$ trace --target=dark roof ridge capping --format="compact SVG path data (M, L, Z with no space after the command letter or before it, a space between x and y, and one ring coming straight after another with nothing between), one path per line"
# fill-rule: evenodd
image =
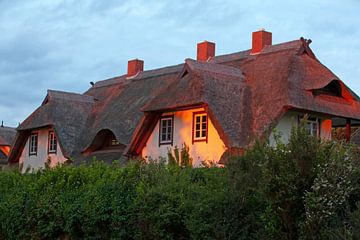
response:
M184 69L187 70L187 66L193 71L197 73L204 74L204 73L217 74L235 77L243 77L243 72L238 68L233 67L225 65L215 63L211 62L206 62L198 61L188 58L186 59L185 60L185 65ZM181 77L182 73L180 76Z
M126 74L120 76L107 79L98 81L95 84L92 88L108 87L109 86L119 84L125 84L131 82L129 81L134 81L146 79L175 73L181 70L183 64L178 64L176 65L169 66L148 70L142 71L137 74L136 76L129 78L128 79Z
M70 92L54 90L48 90L47 92L48 94L46 98L45 97L45 102L48 101L50 101L54 99L69 101L83 102L86 103L92 103L94 102L94 98L95 97L82 94Z

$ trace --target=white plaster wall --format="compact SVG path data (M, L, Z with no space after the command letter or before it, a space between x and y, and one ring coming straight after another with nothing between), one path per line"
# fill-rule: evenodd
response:
M63 155L58 141L57 146L57 153L48 153L48 139L49 131L53 129L49 128L43 128L33 132L38 134L38 146L37 155L33 155L29 156L29 137L23 150L19 160L20 165L24 166L20 170L24 173L28 168L31 172L39 169L44 168L48 158L52 159L51 160L50 165L52 168L58 164L64 163L67 159Z
M291 111L289 111L280 119L274 130L270 135L269 140L269 142L271 146L275 146L274 133L274 132L282 134L281 135L281 139L280 137L281 142L286 143L288 142L291 135L291 131L294 126L298 126L298 118L299 114L300 116L304 115L303 113L299 113ZM315 115L311 115L311 117L318 117L320 120L320 138L323 140L331 140L332 120L330 119L326 119L319 117Z
M192 136L193 112L203 111L204 109L200 108L198 109L188 110L171 113L163 114L166 115L170 115L174 114L174 126L173 147L177 145L180 149L184 141L189 147L189 152L193 160L193 165L196 167L202 165L200 161L218 162L226 149L225 145L221 139L217 131L213 125L210 119L208 119L208 142L195 142L192 145ZM172 146L170 145L163 145L159 146L159 122L158 122L142 151L142 157L147 158L157 159L161 157L167 158L168 149Z
M288 142L291 135L291 131L293 127L298 125L298 114L294 112L287 112L279 121L278 123L274 129L271 133L269 138L269 142L271 146L275 146L275 140L274 138L275 134L281 134L281 139L280 137L281 142L286 143Z

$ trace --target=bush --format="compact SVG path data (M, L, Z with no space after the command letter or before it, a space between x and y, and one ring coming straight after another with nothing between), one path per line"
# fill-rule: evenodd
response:
M16 171L0 171L0 239L181 239L340 239L359 238L360 217L360 179L359 154L355 147L344 143L326 142L322 143L307 134L303 128L294 130L288 145L278 142L276 148L270 147L268 143L258 143L242 157L233 158L226 168L192 168L185 164L178 164L179 157L187 159L186 151L177 150L173 157L174 164L133 162L123 167L116 165L106 165L98 162L88 166L64 166L31 174L22 175Z

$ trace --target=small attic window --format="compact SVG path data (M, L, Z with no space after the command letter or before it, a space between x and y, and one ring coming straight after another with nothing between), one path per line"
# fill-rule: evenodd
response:
M83 151L88 153L91 152L105 150L119 150L123 149L125 146L118 141L112 131L108 129L101 129L97 134L90 145Z
M343 97L341 93L341 86L339 82L335 80L334 80L329 83L329 84L322 88L313 90L313 94L316 96L321 95L327 95L339 97Z

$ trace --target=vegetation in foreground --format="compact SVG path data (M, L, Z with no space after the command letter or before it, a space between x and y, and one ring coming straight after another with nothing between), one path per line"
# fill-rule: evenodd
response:
M124 167L95 163L91 166L65 166L32 174L21 175L16 171L0 171L0 239L107 239L111 238L120 239L360 239L360 171L359 154L355 147L342 143L329 142L321 143L316 139L307 135L305 129L299 128L294 131L288 144L278 143L276 150L265 143L256 145L242 157L233 159L226 168L199 168L179 167L174 164L166 165L162 163L131 163Z

